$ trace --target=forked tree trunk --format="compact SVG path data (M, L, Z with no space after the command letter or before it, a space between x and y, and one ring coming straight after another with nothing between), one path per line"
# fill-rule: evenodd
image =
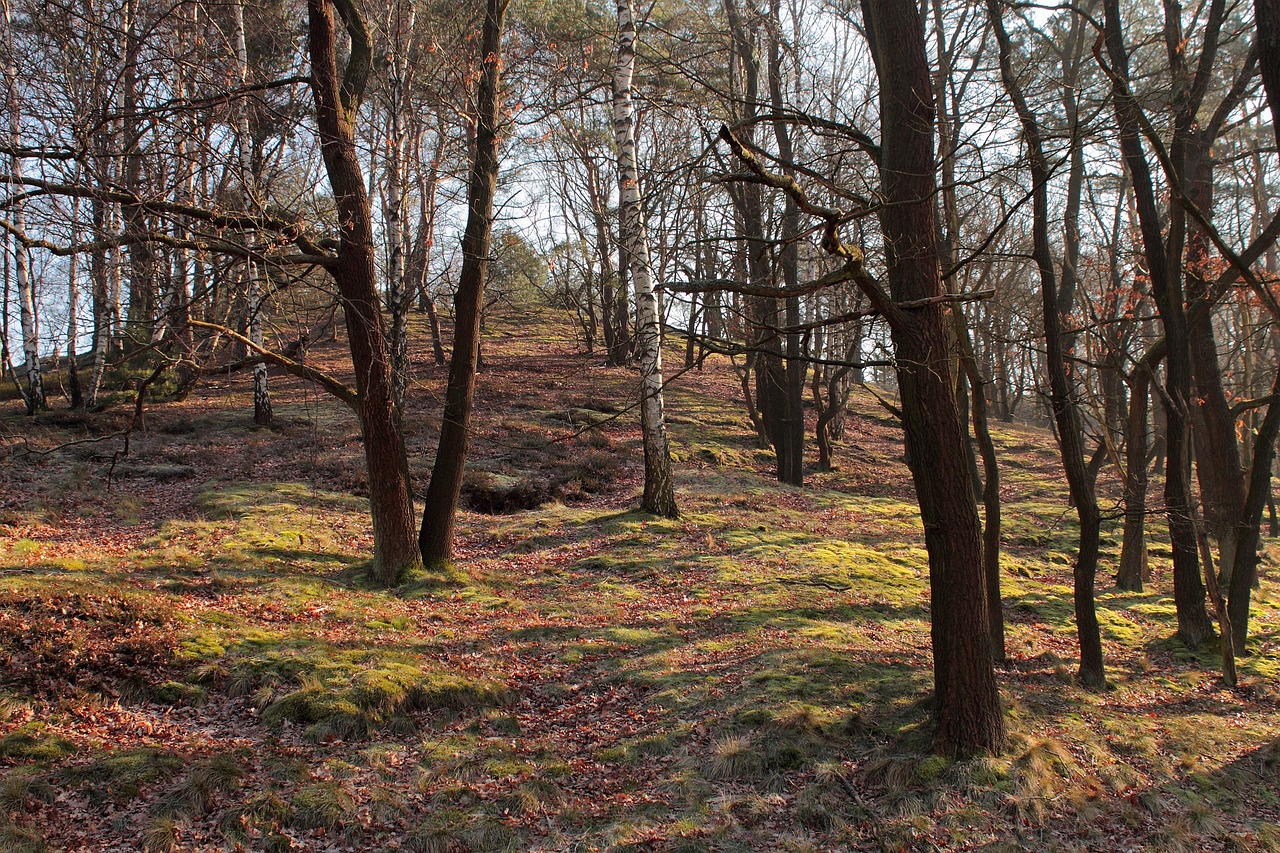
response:
M323 157L338 214L340 241L337 258L327 265L336 283L345 316L357 388L368 478L374 542L374 556L370 574L379 584L392 585L420 564L404 445L393 402L389 355L381 316L374 259L375 251L370 200L365 188L352 123L358 111L372 59L369 33L352 0L308 0L312 88ZM352 45L344 74L340 79L337 67L333 6L338 7Z
M631 0L620 0L617 5L618 27L618 53L613 85L613 118L618 160L621 235L628 259L637 309L636 333L641 381L641 419L645 464L645 480L642 510L673 519L679 515L675 499L669 444L665 427L661 346L661 321L657 297L653 287L649 248L640 197L636 157L635 123L632 89L637 32Z
M455 333L439 442L426 497L419 541L425 565L432 570L445 569L452 559L455 521L470 438L469 428L479 356L480 327L492 232L493 205L499 168L499 128L501 97L501 39L507 0L487 0L480 55L482 67L477 86L477 123L468 197L468 217L462 241L463 262L455 302Z

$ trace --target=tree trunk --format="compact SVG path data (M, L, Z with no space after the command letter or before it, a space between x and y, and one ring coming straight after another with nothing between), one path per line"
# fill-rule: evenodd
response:
M1191 510L1190 460L1187 424L1192 375L1181 273L1182 249L1180 236L1172 228L1168 245L1156 203L1154 186L1139 134L1139 108L1127 90L1129 75L1128 54L1123 39L1119 0L1104 0L1106 45L1113 69L1113 100L1120 129L1121 151L1129 170L1153 295L1163 324L1168 347L1163 411L1166 419L1166 464L1165 497L1173 560L1174 594L1180 640L1195 649L1214 632L1205 605L1205 590L1199 574L1198 548ZM1185 215L1172 217L1175 225L1185 222Z
M33 414L47 407L40 361L36 303L30 272L29 247L15 235L14 242L14 276L16 281L26 385L23 394L28 414ZM7 117L10 141L14 149L10 156L11 193L22 186L23 173L22 162L17 153L22 144L20 125L20 108L15 60L15 49L11 3L4 4L8 59L5 70ZM12 207L12 220L14 228L21 234L25 232L24 203L19 199Z
M238 162L246 209L252 211L256 205L257 186L252 161L252 144L249 119L249 101L246 95L237 106L236 123ZM251 256L244 260L248 321L248 337L257 347L262 347L265 341L263 327L264 302L256 263ZM254 422L260 425L270 425L273 417L266 362L258 358L252 365L254 410ZM237 0L231 4L235 31L234 39L241 87L248 83L249 75L243 0ZM246 234L246 239L252 247L252 234Z
M1040 124L1026 101L1013 69L1011 41L1004 26L999 0L987 0L987 9L999 46L999 60L1004 88L1018 113L1028 154L1033 194L1033 258L1038 268L1046 348L1045 361L1050 381L1050 397L1064 471L1080 523L1078 554L1074 570L1074 605L1080 650L1079 680L1089 689L1104 689L1106 680L1094 590L1099 550L1101 519L1094 483L1085 463L1084 435L1068 372L1069 344L1063 332L1061 319L1068 295L1060 292L1053 261L1049 235L1048 184L1051 172L1044 152ZM1063 262L1064 291L1070 287L1073 263L1069 255ZM1083 163L1073 156L1072 183L1076 187L1083 172ZM1066 228L1075 227L1068 212ZM1074 30L1071 38L1079 39L1079 31Z
M426 274L434 241L435 225L435 201L439 180L440 163L446 139L440 135L436 150L425 176L419 173L419 222L406 268L405 295L406 303L416 297L419 309L427 313L430 328L434 361L438 365L447 364L434 300L426 284Z
M475 145L468 195L468 217L462 241L463 262L455 300L455 332L439 443L425 500L424 515L419 540L425 565L434 571L447 568L453 556L454 526L470 438L469 425L479 359L480 327L492 232L493 205L499 168L499 129L501 98L501 39L507 0L487 0L480 55L481 71L477 84Z
M620 208L620 232L628 259L637 308L636 328L641 379L641 419L645 464L645 481L641 509L668 518L677 517L669 444L665 427L661 349L661 322L657 297L653 287L649 249L638 183L632 83L637 33L631 0L620 0L617 5L618 27L618 52L613 87L613 119L617 153Z
M908 312L890 311L907 448L920 507L929 557L934 663L938 726L936 748L943 753L960 754L1000 751L1004 728L990 645L981 534L967 466L967 430L962 427L950 378L949 355L942 308L935 305ZM898 303L942 295L934 215L933 97L922 21L916 4L907 1L862 3L880 81L881 155L880 169L885 206L879 211L885 240L891 298Z
M370 574L376 581L389 586L420 565L404 446L394 406L388 353L376 283L375 252L370 201L362 178L360 161L352 127L367 80L372 52L367 28L351 0L333 0L350 36L351 47L344 74L340 80L336 62L335 23L331 0L308 0L312 88L323 157L338 214L340 237L337 259L327 265L336 283L345 317L357 387L369 486L375 552Z
M1147 559L1145 530L1148 452L1148 418L1151 373L1145 359L1134 368L1130 382L1129 405L1125 429L1124 524L1121 552L1116 581L1117 588L1124 591L1142 592L1144 579L1147 575Z

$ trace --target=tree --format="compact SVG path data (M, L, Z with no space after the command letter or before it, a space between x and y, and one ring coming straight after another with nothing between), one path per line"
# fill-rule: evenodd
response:
M1084 434L1069 372L1069 344L1062 328L1062 315L1070 310L1076 265L1071 255L1062 263L1063 283L1059 284L1049 242L1049 192L1050 168L1044 150L1043 133L1038 119L1026 99L1012 66L1012 43L1004 25L1000 0L987 0L987 11L996 34L1003 85L1019 117L1028 156L1033 195L1033 257L1040 279L1047 369L1050 377L1051 399L1064 471L1080 523L1079 545L1074 571L1074 604L1080 650L1079 678L1084 685L1094 690L1105 688L1106 681L1094 589L1098 561L1101 520L1094 479L1085 462ZM1084 160L1073 151L1068 205L1077 211ZM1077 19L1072 28L1073 43L1080 45L1082 22ZM1077 252L1078 241L1067 239L1067 253ZM1076 227L1070 211L1067 216L1067 229ZM1069 60L1078 63L1078 54ZM1068 74L1066 85L1072 85Z
M312 89L322 153L339 220L339 244L335 258L324 263L336 283L347 326L358 397L358 414L362 430L369 484L374 544L372 577L389 586L422 563L414 533L413 503L409 485L404 444L396 413L389 357L376 282L375 249L370 200L365 188L353 128L371 68L372 48L367 27L353 0L308 0L309 48L312 66ZM335 7L350 38L351 49L341 77L337 68L334 11Z
M252 160L248 99L244 99L239 106L236 125L241 184L244 189L247 210L255 206L256 181ZM263 327L265 306L258 276L258 266L251 253L245 259L245 272L248 319L248 338L260 348L264 343ZM270 424L273 418L266 362L260 359L253 363L254 421L261 425ZM236 0L232 4L234 27L234 38L240 82L242 87L248 79L249 71L243 0Z
M894 344L908 458L920 507L929 558L938 751L963 754L1000 751L1004 727L987 628L988 621L981 532L969 477L967 441L950 381L949 354L941 300L916 308L899 307L904 303L943 298L934 215L934 109L931 79L919 9L911 0L862 1L863 16L880 82L880 172L884 204L880 218L885 240L889 293L867 286L867 296L889 323Z
M937 733L934 748L945 755L999 752L1005 736L990 640L982 536L970 475L967 432L956 401L943 305L955 299L942 288L935 215L934 104L922 17L910 0L879 3L864 0L862 7L866 34L880 79L879 97L881 138L877 145L862 133L852 134L859 146L874 154L880 176L881 218L889 291L866 271L862 249L840 241L839 228L849 214L811 201L793 177L767 172L756 156L723 125L719 134L752 172L751 180L787 192L805 213L823 219L823 250L843 263L840 269L802 287L812 292L852 279L864 293L872 311L888 322L893 342L907 457L916 489L929 557Z
M28 414L34 414L46 406L40 359L35 290L31 275L29 249L20 239L14 239L13 266L19 304L20 327L26 384L23 394ZM17 58L12 5L10 0L3 0L6 41L5 46L5 73L7 120L11 149L9 153L11 183L19 186L23 181L22 159L18 150L22 147L21 120L22 112L18 89ZM13 227L20 233L25 232L24 203L20 198L13 209Z
M419 543L425 566L433 570L445 569L452 558L455 521L470 438L468 427L472 409L480 341L480 327L493 227L493 206L499 168L501 89L501 39L508 0L487 0L479 58L482 65L477 83L475 139L468 194L468 216L462 243L463 260L455 302L455 334L439 442L425 499Z
M641 507L646 511L669 518L677 517L678 509L675 501L669 444L666 433L662 390L661 321L652 279L649 248L642 211L636 162L635 117L632 102L632 90L637 32L631 0L618 0L618 50L613 92L615 140L617 151L622 243L627 255L636 300L637 332L641 378L641 417L645 464L645 483Z
M1213 633L1205 605L1205 591L1199 575L1197 545L1192 514L1190 471L1190 446L1187 425L1191 395L1192 372L1183 289L1181 244L1171 251L1162 229L1151 171L1142 147L1139 106L1128 89L1129 71L1128 48L1125 44L1118 0L1105 0L1105 40L1111 66L1113 106L1118 119L1123 157L1131 179L1151 283L1168 345L1164 402L1167 421L1168 463L1165 486L1165 495L1174 567L1175 602L1177 609L1179 638L1194 648ZM1199 105L1184 103L1180 126L1186 128ZM1173 237L1182 238L1185 215L1179 213ZM1220 23L1221 2L1215 0L1214 8ZM1202 99L1205 86L1196 89ZM1209 45L1217 44L1215 34Z

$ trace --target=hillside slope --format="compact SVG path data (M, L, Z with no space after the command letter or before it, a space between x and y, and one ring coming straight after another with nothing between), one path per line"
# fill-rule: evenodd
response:
M10 403L0 422L11 452L0 465L0 720L0 850L488 850L747 851L987 849L1280 850L1276 582L1267 575L1256 597L1255 653L1243 661L1241 689L1222 689L1211 653L1195 654L1174 643L1167 547L1153 543L1154 581L1145 595L1104 591L1098 599L1112 691L1094 695L1075 687L1069 574L1074 528L1049 433L1012 425L998 429L1005 488L1004 595L1011 661L999 671L1013 741L1005 757L952 763L926 754L930 675L926 556L897 428L869 396L858 396L835 470L796 490L770 481L770 457L755 447L728 363L709 359L705 371L672 372L668 401L682 518L672 522L638 514L640 435L630 406L636 375L582 354L552 316L522 310L490 323L477 401L477 432L455 584L413 582L391 593L364 588L358 566L370 547L357 424L341 406L289 377L273 377L277 428L254 429L248 376L211 378L185 403L153 404L122 455L123 407L87 417L54 412L30 422ZM428 365L423 344L406 419L416 481L423 484L438 421L444 369ZM339 372L344 342L317 344L311 357ZM1104 571L1117 559L1118 528L1105 536Z

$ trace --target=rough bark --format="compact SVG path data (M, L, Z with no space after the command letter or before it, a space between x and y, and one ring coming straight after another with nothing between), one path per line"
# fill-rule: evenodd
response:
M801 357L801 335L792 331L783 340L785 355L778 377L782 380L782 387L775 390L780 398L776 405L777 427L774 437L777 460L778 481L797 486L804 485L804 427L803 396L807 365ZM799 283L799 239L801 211L795 199L788 195L784 201L779 237L783 244L779 258L784 288L795 289ZM781 116L786 108L782 87L781 40L779 32L781 13L781 0L771 0L768 21L767 79L772 111ZM795 154L788 124L783 121L773 121L773 131L784 173L794 177ZM799 297L790 295L782 303L786 326L791 329L799 325Z
M921 511L929 557L934 663L938 727L936 748L945 753L997 752L1003 743L1004 727L990 646L981 532L968 473L965 429L961 425L950 377L949 356L942 306L935 304L922 308L888 313L896 356L907 449ZM885 240L891 298L897 303L942 296L934 218L933 94L919 9L911 0L863 1L880 79L880 111L882 131L880 171L885 204L880 214Z
M1245 655L1251 592L1255 579L1263 507L1271 506L1271 535L1276 535L1277 525L1274 505L1271 501L1271 471L1275 457L1277 436L1280 432L1280 405L1273 399L1268 407L1255 439L1247 491L1232 575L1229 584L1228 609L1235 653ZM1280 0L1254 0L1260 73L1272 116L1273 130L1280 147ZM1280 370L1272 389L1273 398L1280 394Z
M1166 463L1165 498L1173 559L1174 593L1179 638L1190 647L1197 647L1214 632L1206 607L1205 592L1199 571L1198 547L1191 510L1191 484L1187 421L1192 375L1181 271L1182 246L1177 234L1166 243L1151 172L1141 141L1139 107L1128 91L1129 68L1127 48L1123 36L1119 0L1105 0L1105 44L1110 61L1112 80L1112 98L1118 121L1122 155L1129 171L1152 290L1168 343L1164 402ZM1185 223L1184 217L1173 217L1175 223Z
M1117 589L1141 593L1147 572L1145 525L1148 478L1148 423L1151 371L1147 364L1141 363L1135 367L1130 380L1129 405L1125 429L1124 524L1120 557L1116 580Z
M1080 650L1079 680L1089 689L1102 689L1106 683L1104 664L1094 590L1099 551L1101 521L1094 481L1087 468L1081 418L1068 375L1069 342L1062 328L1063 307L1071 305L1059 288L1049 237L1048 187L1050 172L1039 121L1024 96L1012 65L1012 44L1003 23L999 0L987 0L987 8L999 46L999 60L1003 85L1018 114L1027 151L1033 194L1033 239L1032 256L1039 274L1046 351L1045 364L1050 380L1050 397L1060 453L1071 499L1076 508L1080 527L1078 550L1074 571L1074 606ZM1064 262L1064 280L1071 265ZM1068 228L1075 225L1067 215ZM1071 176L1076 179L1076 165Z

